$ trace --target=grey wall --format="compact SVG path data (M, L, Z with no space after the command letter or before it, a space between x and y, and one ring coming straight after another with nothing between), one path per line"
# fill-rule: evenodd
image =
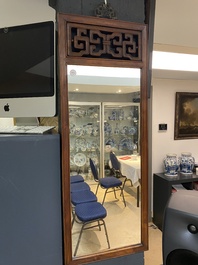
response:
M61 209L60 152L60 141L58 133L57 135L25 136L0 136L0 231L0 265L63 265L62 250L62 232Z
M137 22L140 23L144 23L145 19L145 9L144 0L121 0L123 1L117 0L107 0L107 1L112 7L116 12L117 19L127 21ZM53 0L49 0L49 5L55 9L59 12L63 13L74 14L89 16L95 16L94 12L96 8L99 4L104 3L104 1L102 0Z
M112 98L112 94L107 94L81 93L74 93L70 92L69 95L69 99L70 101L87 102L133 102L134 94L132 93L122 94L120 94L116 95L114 93Z
M144 263L144 254L142 253L137 253L139 254L135 254L123 257L112 259L104 261L92 263L89 264L92 265L143 265Z

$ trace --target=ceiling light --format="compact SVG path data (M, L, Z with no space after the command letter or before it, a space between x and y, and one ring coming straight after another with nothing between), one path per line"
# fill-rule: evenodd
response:
M153 69L172 70L183 71L188 71L197 72L198 70L198 55L190 54L175 53L169 52L153 51L153 55L152 66Z
M107 77L117 77L124 78L122 77L129 78L140 78L140 69L132 68L124 68L120 69L119 67L106 67L88 66L70 65L68 65L68 73L70 73L70 76L90 76Z
M123 90L120 90L116 91L116 93L121 93L122 91Z

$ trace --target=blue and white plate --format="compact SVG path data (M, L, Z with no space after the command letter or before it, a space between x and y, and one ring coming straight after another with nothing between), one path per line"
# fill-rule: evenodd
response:
M133 135L136 134L137 130L135 126L130 127L128 129L128 133L129 135Z
M76 166L81 167L85 165L86 163L86 156L82 153L77 153L74 157L74 162Z

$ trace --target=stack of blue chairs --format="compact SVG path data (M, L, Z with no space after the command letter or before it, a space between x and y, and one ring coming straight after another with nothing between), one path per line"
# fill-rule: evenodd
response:
M77 243L74 253L74 256L76 256L80 242L82 236L83 230L93 228L98 226L100 231L101 230L101 226L104 226L105 233L107 241L108 247L110 249L110 245L106 226L104 219L107 215L106 209L104 207L101 203L97 202L97 198L95 194L91 191L90 186L86 183L81 175L70 176L71 182L70 180L71 190L72 215L73 216L72 223L72 227L75 221L82 224L82 225ZM92 224L91 226L89 225Z
M84 178L80 175L72 175L74 176L70 176L70 183L72 184L73 183L77 183L84 182Z

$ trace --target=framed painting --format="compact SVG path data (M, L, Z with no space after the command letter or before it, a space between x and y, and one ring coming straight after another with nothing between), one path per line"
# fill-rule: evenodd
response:
M198 93L178 92L176 92L175 107L175 123L174 138L175 140L182 139L193 139L198 138Z

